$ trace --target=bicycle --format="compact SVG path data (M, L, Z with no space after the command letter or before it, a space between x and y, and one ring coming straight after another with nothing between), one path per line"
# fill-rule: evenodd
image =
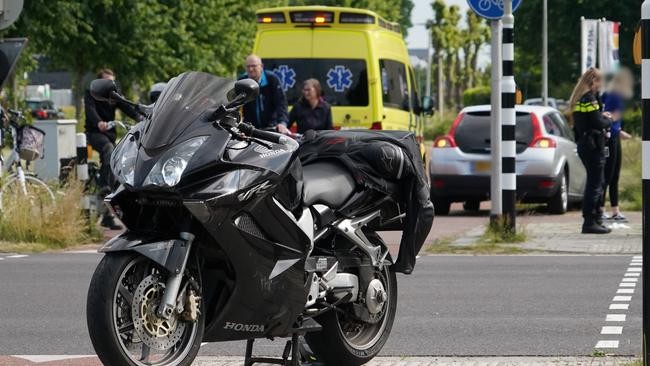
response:
M104 213L103 198L107 193L100 182L100 165L95 161L87 161L88 178L84 183L84 202L82 206L87 217L99 217ZM77 163L76 159L70 159L67 163L61 167L59 178L62 183L66 182L72 176L74 176L77 167ZM130 123L115 120L108 122L109 130L118 127L123 128L127 133L134 127ZM86 145L88 159L92 156L93 150L91 144Z
M8 122L6 127L0 124L0 148L4 142L4 132L8 131L12 138L12 148L6 162L0 153L0 175L8 174L6 180L0 185L0 213L12 205L8 205L10 199L23 198L30 202L31 207L37 206L41 208L54 200L54 194L48 185L28 170L30 162L43 156L44 137L45 133L41 130L28 124L22 112L10 109L7 110L8 114L0 107L0 120ZM23 169L23 159L26 163Z
M482 0L479 2L479 6L480 10L485 11L489 9L493 6L499 7L498 8L502 11L504 7L503 0Z

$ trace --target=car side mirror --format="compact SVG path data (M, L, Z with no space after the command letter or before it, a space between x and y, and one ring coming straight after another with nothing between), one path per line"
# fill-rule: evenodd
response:
M422 112L428 115L432 115L433 114L435 109L434 105L434 101L432 97L426 97L426 96L422 98Z
M98 101L102 102L106 102L113 98L113 93L117 94L117 87L114 80L104 79L96 79L91 82L90 87L90 93L92 97Z
M245 104L254 100L258 97L259 93L259 84L253 79L248 78L246 79L239 80L235 83L234 87L228 94L230 100L228 104L227 108L230 108Z

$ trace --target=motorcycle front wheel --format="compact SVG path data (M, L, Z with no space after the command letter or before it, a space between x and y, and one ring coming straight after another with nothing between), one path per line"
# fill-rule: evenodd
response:
M175 312L169 320L157 317L155 310L160 302L166 280L166 272L149 259L134 252L107 253L94 272L88 293L87 304L87 322L91 341L98 356L104 365L111 366L127 365L132 366L189 366L198 353L204 330L203 304L199 296L194 298L198 304L199 316L194 322L181 319L182 315Z
M393 325L397 307L397 281L395 273L390 270L388 266L384 266L382 271L376 271L376 280L380 281L386 295L382 310L376 314L376 323L364 323L337 311L330 311L316 318L322 326L322 331L318 332L308 333L304 336L306 341L318 360L323 360L328 365L335 365L358 366L367 363L379 353L388 339Z

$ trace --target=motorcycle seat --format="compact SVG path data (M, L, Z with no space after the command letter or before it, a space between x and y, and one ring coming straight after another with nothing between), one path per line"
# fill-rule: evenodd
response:
M352 194L356 188L355 180L345 167L340 164L330 161L323 161L310 164L303 167L303 202L307 207L316 204L323 204L333 209L340 208Z

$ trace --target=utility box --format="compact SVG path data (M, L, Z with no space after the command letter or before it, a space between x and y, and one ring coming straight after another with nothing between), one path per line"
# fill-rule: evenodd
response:
M35 160L34 162L34 171L38 177L46 181L55 180L59 179L61 164L61 159L72 159L76 157L76 127L77 121L73 119L67 120L35 120L33 126L45 131L44 144L44 158Z

